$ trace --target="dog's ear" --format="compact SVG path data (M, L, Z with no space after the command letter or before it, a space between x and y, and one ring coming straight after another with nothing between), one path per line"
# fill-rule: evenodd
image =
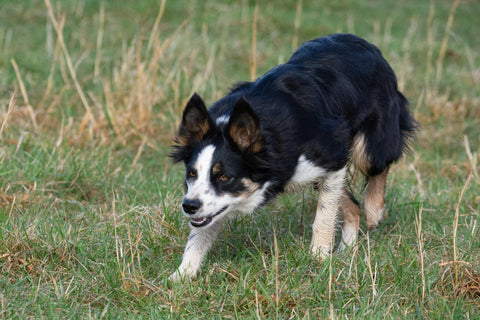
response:
M248 102L242 96L235 104L233 110L226 128L226 133L231 140L242 152L257 153L262 149L262 140L259 120Z
M200 96L195 92L188 102L184 110L181 123L179 128L179 132L175 142L183 146L191 145L193 143L201 141L213 127L213 123L209 115L204 102Z

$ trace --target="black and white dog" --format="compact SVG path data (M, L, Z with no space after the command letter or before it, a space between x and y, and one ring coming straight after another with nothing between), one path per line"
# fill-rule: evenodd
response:
M175 280L194 277L217 236L225 217L238 213L249 213L284 191L295 190L308 184L318 184L319 195L310 249L312 253L321 257L328 255L334 242L335 227L338 210L343 214L342 239L339 249L354 245L358 234L361 208L345 184L346 172L351 163L367 177L368 184L364 198L364 208L367 228L375 228L383 218L385 188L389 166L401 157L415 133L417 125L409 112L407 99L398 91L396 77L392 69L375 46L356 36L349 34L335 34L304 43L285 64L277 66L255 81L240 83L208 110L200 97L195 93L186 105L171 156L175 162L185 162L187 191L182 204L183 212L190 220L191 230L180 267L169 279Z

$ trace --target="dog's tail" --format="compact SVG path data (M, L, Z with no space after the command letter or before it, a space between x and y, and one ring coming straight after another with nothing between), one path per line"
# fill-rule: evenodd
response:
M396 101L400 113L399 116L399 125L402 147L402 153L409 152L411 148L412 143L415 139L418 131L420 128L420 124L414 119L409 110L409 105L408 101L401 92L397 91L397 97Z

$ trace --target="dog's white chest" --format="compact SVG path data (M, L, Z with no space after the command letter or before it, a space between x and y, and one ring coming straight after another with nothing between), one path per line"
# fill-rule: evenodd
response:
M306 185L307 184L317 181L322 177L326 176L327 170L314 164L314 163L310 161L302 154L299 158L294 174L290 180L285 187L286 191L293 191Z

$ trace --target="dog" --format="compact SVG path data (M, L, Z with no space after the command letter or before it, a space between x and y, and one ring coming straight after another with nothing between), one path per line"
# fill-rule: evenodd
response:
M217 101L208 109L200 96L194 93L184 110L180 126L170 155L174 162L184 162L186 169L186 183L187 191L182 203L183 214L190 219L191 230L180 266L169 278L174 281L192 278L196 276L207 253L216 239L225 218L239 213L248 214L283 192L296 190L307 185L316 184L319 194L310 248L313 255L323 258L329 255L333 247L338 211L343 214L342 237L338 250L355 245L359 229L361 210L358 202L349 190L346 181L347 170L351 164L366 177L367 185L364 198L364 209L366 224L369 229L375 228L383 218L387 177L390 165L398 160L408 150L418 125L408 110L408 101L398 89L395 73L376 47L360 37L350 34L334 34L306 42L297 49L286 63L275 67L253 82L242 82L233 87L229 94Z

